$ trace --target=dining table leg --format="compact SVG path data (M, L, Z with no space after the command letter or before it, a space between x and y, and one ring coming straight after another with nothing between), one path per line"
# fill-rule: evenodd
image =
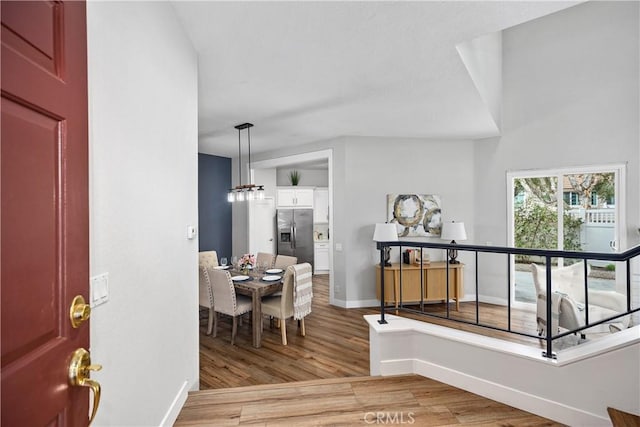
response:
M252 329L253 345L256 349L261 347L262 324L261 326L261 298L257 289L252 291Z

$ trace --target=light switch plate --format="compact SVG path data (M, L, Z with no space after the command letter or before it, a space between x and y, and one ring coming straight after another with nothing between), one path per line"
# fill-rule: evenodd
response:
M109 296L108 273L105 273L91 277L90 282L90 306L93 307L100 305L108 301Z
M340 243L336 243L335 245L335 249L337 252L341 252L343 249L342 244Z

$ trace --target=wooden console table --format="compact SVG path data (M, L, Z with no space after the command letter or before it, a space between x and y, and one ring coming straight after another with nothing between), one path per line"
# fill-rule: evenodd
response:
M447 263L443 261L424 264L421 269L419 265L402 264L402 302L436 301L446 302L447 294L445 285L447 277ZM400 298L400 264L394 262L391 267L384 267L385 279L385 304L394 303L397 309ZM456 301L456 310L459 310L459 300L463 293L462 289L464 264L449 264L449 299ZM377 299L381 299L380 274L380 266L376 264L376 277ZM424 290L422 294L420 288L422 271L423 277Z

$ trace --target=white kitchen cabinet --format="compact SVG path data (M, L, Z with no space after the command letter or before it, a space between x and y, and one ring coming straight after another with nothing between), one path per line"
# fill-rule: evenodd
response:
M314 274L323 274L329 272L329 242L324 243L320 243L316 242L314 245Z
M314 190L311 188L277 188L277 204L278 208L314 208Z
M327 188L317 188L314 192L314 223L329 223L329 194Z

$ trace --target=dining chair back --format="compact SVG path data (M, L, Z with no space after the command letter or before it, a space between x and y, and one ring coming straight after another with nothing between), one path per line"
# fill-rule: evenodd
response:
M308 262L287 267L283 279L282 293L278 296L264 298L262 301L262 313L280 320L282 344L287 346L286 327L286 320L292 317L299 321L300 331L302 336L306 336L306 331L304 321L304 317L311 312L312 289L311 288L311 266Z
M261 267L265 267L268 269L273 267L275 259L275 257L273 254L269 253L262 252L258 252L256 256L256 262L258 267L263 268Z
M290 266L297 264L297 257L295 257L283 255L278 254L275 259L274 267L277 268L283 269L283 270Z
M211 335L213 326L214 312L213 295L211 283L207 267L201 263L199 266L199 306L204 307L208 309L208 320L207 335Z
M215 315L214 317L213 336L216 337L217 333L217 328L218 314L221 313L232 317L232 330L231 343L233 346L237 330L237 323L238 317L252 310L252 302L250 298L240 295L236 295L234 284L228 271L208 269L208 273L210 274L213 294L214 308Z
M204 252L199 252L199 264L201 265L203 264L210 268L215 267L219 265L218 259L216 251L202 251Z

